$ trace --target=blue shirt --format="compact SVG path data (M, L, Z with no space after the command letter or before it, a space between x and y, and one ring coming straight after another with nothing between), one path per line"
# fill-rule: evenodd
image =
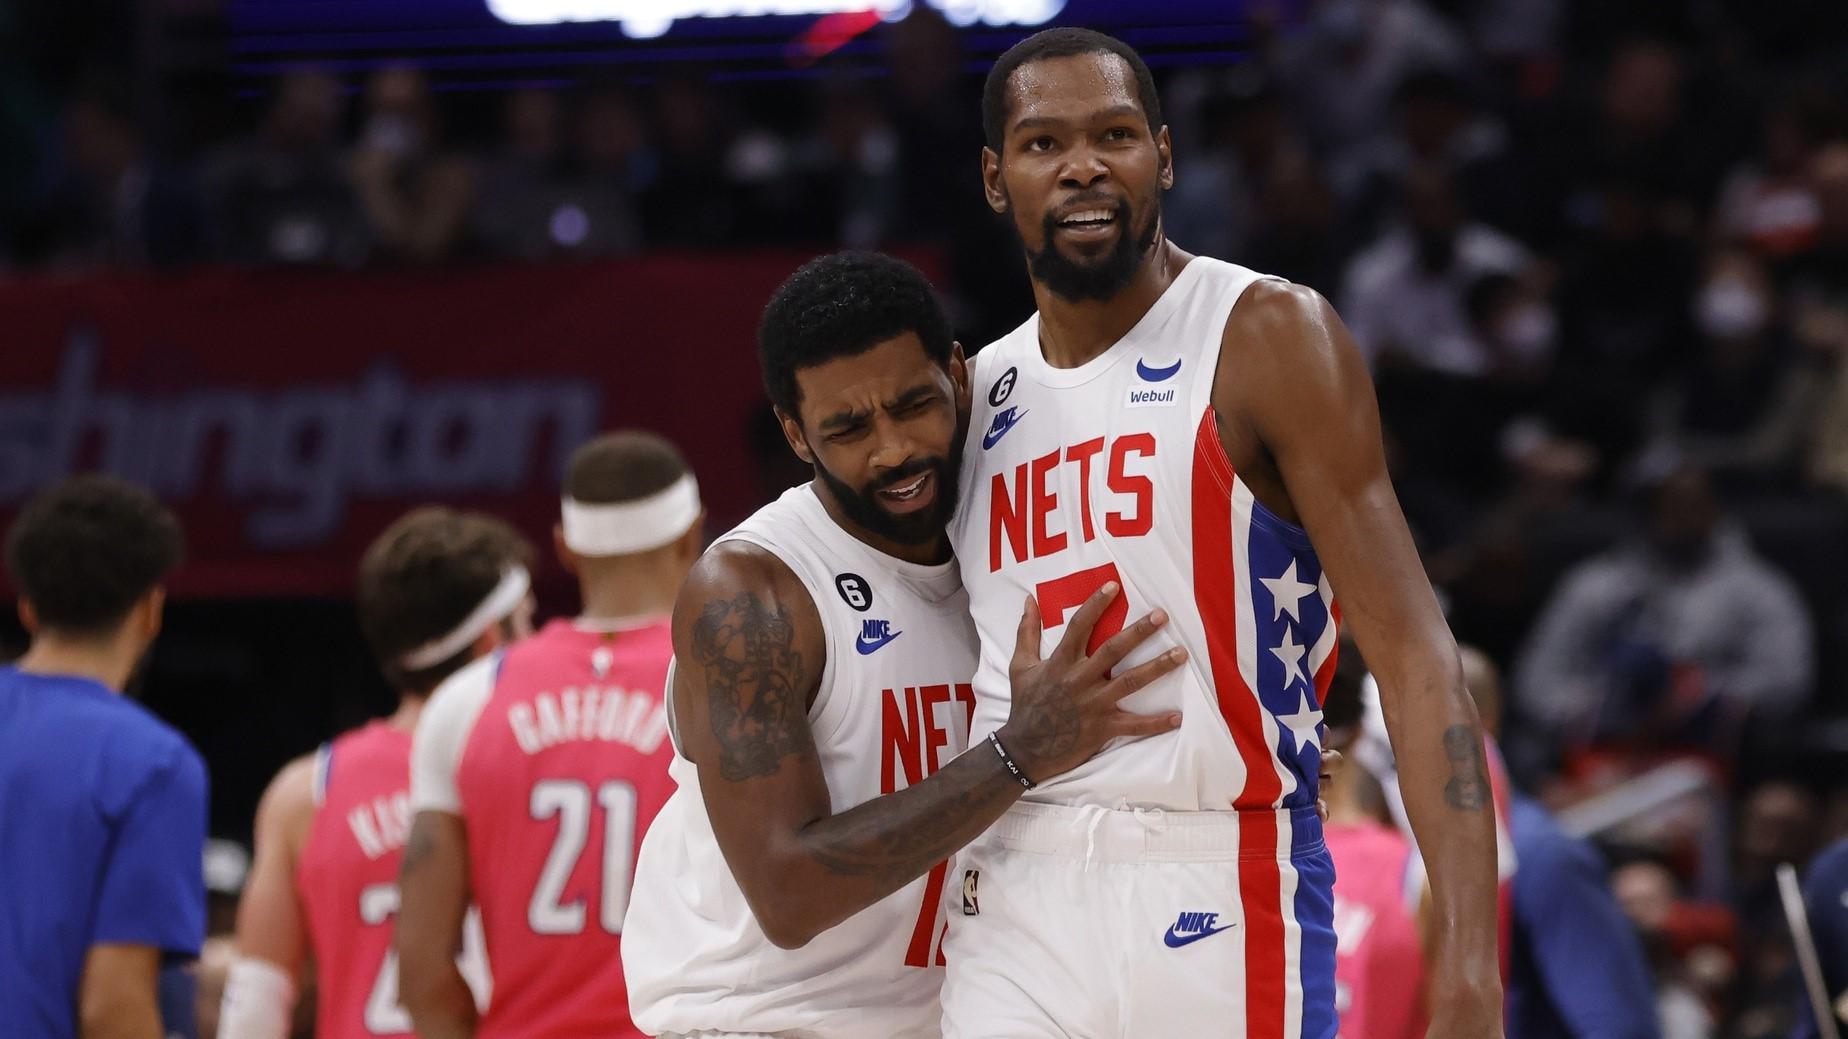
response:
M1811 930L1824 976L1825 988L1832 1003L1848 996L1848 839L1843 839L1824 850L1811 864L1804 885L1805 902ZM1800 1013L1799 1039L1812 1039L1820 1034L1808 1000L1805 996Z
M1653 982L1641 943L1611 894L1605 863L1594 848L1561 832L1542 806L1525 798L1514 798L1510 823L1517 865L1513 883L1513 943L1507 1001L1509 1039L1658 1039Z
M174 958L196 956L203 939L205 916L202 852L207 820L207 778L201 758L185 739L138 704L92 680L28 674L0 667L0 980L0 1030L17 1039L74 1039L82 969L90 946L103 943L151 946Z

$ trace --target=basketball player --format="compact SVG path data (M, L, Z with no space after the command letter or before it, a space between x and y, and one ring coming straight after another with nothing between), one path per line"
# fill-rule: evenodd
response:
M470 1036L544 1039L633 1036L620 959L622 925L638 840L669 794L667 725L662 697L671 650L668 619L676 591L702 546L704 513L694 478L676 448L653 434L627 432L605 435L579 448L569 463L556 542L561 561L578 578L583 610L577 618L555 620L530 639L463 670L436 692L416 737L411 794L414 821L401 884L406 894L396 933L405 1002L423 1039ZM452 958L470 901L479 907L492 975L493 998L481 1020Z
M1147 66L1123 43L1088 30L1055 29L1030 37L997 61L984 93L986 199L1022 235L1039 313L977 356L971 380L975 398L953 539L982 644L974 737L997 730L1011 709L1006 673L1019 652L1013 603L1036 594L1050 639L1098 585L1124 589L1090 637L1107 638L1126 614L1160 603L1172 618L1165 635L1128 658L1131 665L1176 644L1189 649L1189 666L1124 703L1128 711L1182 713L1179 731L1115 747L1056 780L1016 753L1035 788L959 861L983 890L980 914L953 917L944 994L946 1034L961 1039L1066 1035L1186 1035L1213 1021L1248 1039L1327 1039L1335 1033L1331 870L1315 811L1322 694L1334 665L1337 624L1346 615L1381 684L1411 817L1431 867L1435 911L1431 1037L1477 1039L1501 1035L1493 830L1478 725L1461 680L1455 647L1424 574L1389 483L1367 371L1339 319L1315 292L1180 250L1165 237L1159 198L1176 171Z
M1029 597L1020 620L1020 654L1011 673L1012 713L991 740L965 750L977 646L943 526L955 503L957 446L968 409L966 367L931 288L914 268L890 257L848 252L807 263L777 290L761 321L760 354L766 385L791 449L816 473L720 539L696 565L675 607L672 701L677 790L644 842L623 953L637 1022L649 1034L715 1036L799 1035L816 1039L909 1039L938 1035L944 860L1020 798L1019 755L1050 776L1076 765L1108 741L1168 731L1180 721L1172 710L1139 717L1119 710L1116 701L1178 666L1186 654L1175 648L1111 678L1110 669L1165 622L1155 610L1086 655L1084 640L1113 602L1114 586L1091 590L1059 646L1041 660L1038 612ZM973 884L951 884L953 902L970 912L987 897Z
M144 490L109 477L82 474L38 492L5 535L5 566L31 646L15 664L0 667L0 1034L48 1039L109 1036L147 1039L190 1030L192 1016L165 999L172 981L199 952L206 924L206 894L200 867L208 805L206 765L184 736L128 696L161 628L168 576L180 559L183 538L177 520Z
M1422 886L1410 883L1416 849L1394 822L1381 786L1365 755L1356 755L1358 767L1342 769L1320 786L1328 806L1324 838L1340 878L1334 894L1333 918L1336 934L1336 1002L1342 1039L1419 1039L1425 1034L1427 1015L1425 1006L1426 960L1420 913ZM1361 682L1365 672L1356 655L1343 654L1322 703L1327 740L1345 751L1363 736Z
M237 910L237 958L227 976L217 1035L222 1039L283 1039L291 1034L299 978L313 977L318 1039L356 1039L412 1035L411 1021L400 1003L396 959L390 952L391 918L401 902L396 880L409 825L408 796L412 734L433 688L465 663L530 632L532 606L524 540L496 519L433 507L416 510L391 525L370 545L360 564L357 599L360 622L387 679L401 696L396 713L353 730L282 768L257 807L254 860Z

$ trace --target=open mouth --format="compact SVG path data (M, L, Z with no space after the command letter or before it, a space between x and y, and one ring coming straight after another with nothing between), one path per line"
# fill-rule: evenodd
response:
M1093 207L1071 211L1056 221L1059 231L1064 235L1082 240L1105 237L1111 233L1117 222L1118 216L1115 208Z
M924 472L903 483L875 492L892 513L906 513L916 511L930 504L935 499L935 473Z

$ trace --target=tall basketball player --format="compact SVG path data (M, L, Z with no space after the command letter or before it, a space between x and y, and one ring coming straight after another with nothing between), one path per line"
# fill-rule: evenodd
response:
M652 433L608 433L578 449L569 463L556 541L561 561L578 579L583 610L576 618L555 620L530 639L461 671L436 692L416 736L411 789L414 821L401 884L406 896L396 932L405 1001L422 1039L468 1036L555 1039L633 1036L621 967L622 925L639 838L671 791L663 693L671 651L668 618L677 590L702 546L704 513L695 480L675 447ZM493 997L480 1021L450 952L457 946L470 901L480 909L492 979Z
M997 730L1011 709L1007 673L1018 653L1014 603L1036 594L1051 639L1095 587L1112 582L1124 590L1091 637L1106 638L1125 614L1159 604L1172 619L1162 636L1127 659L1132 665L1175 644L1188 648L1190 665L1125 702L1126 710L1183 713L1179 731L1112 748L1057 779L1015 754L1036 788L963 856L982 889L980 914L953 918L944 993L946 1033L958 1039L1068 1035L1189 1035L1210 1021L1245 1039L1328 1039L1335 1034L1332 872L1315 813L1321 696L1335 663L1336 627L1345 614L1379 679L1412 821L1431 868L1436 923L1430 1036L1475 1039L1500 1035L1494 834L1477 720L1461 681L1456 649L1422 570L1388 479L1367 371L1338 318L1315 292L1182 251L1166 238L1159 197L1175 178L1172 150L1147 67L1126 44L1086 30L1058 29L1032 36L999 59L985 88L983 174L990 207L1010 216L1024 243L1039 313L976 357L962 501L951 531L982 645L974 736Z
M408 801L412 736L432 689L466 663L530 632L532 607L524 541L505 524L484 516L426 507L401 518L378 537L361 560L357 598L361 624L400 700L395 714L347 733L281 769L263 796L255 823L255 858L238 908L237 958L228 975L218 1031L219 1039L283 1039L290 1034L299 981L310 972L314 982L317 1038L348 1039L412 1035L412 1022L400 1002L397 958L391 954L391 921L400 904L397 876L410 824ZM480 976L478 942L470 952Z
M914 268L890 257L848 252L810 262L780 287L763 315L759 344L766 385L792 450L814 469L815 480L790 490L718 541L696 565L676 605L673 627L676 662L671 692L677 790L644 841L623 951L636 1020L646 1032L679 1037L797 1035L819 1039L913 1039L938 1035L944 861L1022 796L1018 754L1050 776L1078 764L1107 741L1170 731L1178 714L1129 715L1116 702L1179 665L1186 654L1174 648L1110 677L1110 669L1164 623L1156 610L1086 654L1086 638L1116 599L1113 585L1090 590L1058 647L1041 660L1038 614L1030 598L1015 601L1021 649L1011 673L1012 713L985 744L966 749L977 646L943 524L954 505L959 440L968 408L965 364L929 286ZM947 884L964 913L986 900L977 884Z

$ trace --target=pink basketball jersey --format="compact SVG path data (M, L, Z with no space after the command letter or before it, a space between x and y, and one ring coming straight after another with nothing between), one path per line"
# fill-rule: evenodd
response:
M1326 825L1323 837L1336 866L1334 917L1336 935L1336 1004L1340 1021L1339 1039L1419 1039L1425 1034L1426 1016L1423 998L1425 964L1414 908L1407 900L1405 879L1412 857L1412 844L1396 830L1371 822Z
M399 904L397 879L409 826L408 791L411 735L380 720L338 737L318 753L316 772L317 809L297 870L296 887L305 910L317 973L316 1035L322 1039L376 1039L381 1036L411 1036L411 1022L398 1001L395 958L391 955L392 921Z
M620 955L621 932L640 838L672 791L663 691L672 649L666 618L628 631L595 631L557 620L495 660L491 687L464 744L455 779L467 828L473 892L483 920L494 994L478 1032L480 1039L603 1039L640 1034L631 1025Z

